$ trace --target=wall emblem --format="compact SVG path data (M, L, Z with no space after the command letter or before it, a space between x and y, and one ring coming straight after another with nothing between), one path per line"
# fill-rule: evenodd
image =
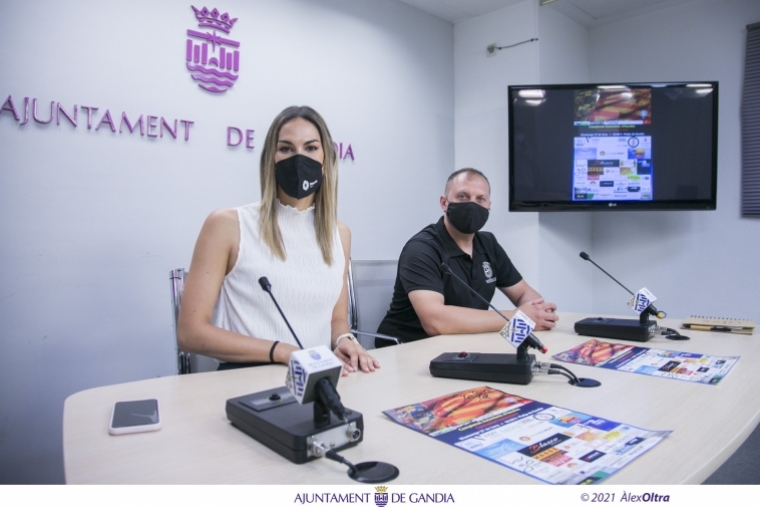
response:
M186 65L193 79L197 81L200 87L212 93L224 93L237 82L240 65L239 42L225 37L230 33L238 18L230 18L228 13L221 14L219 10L215 8L210 11L205 7L198 9L192 6L200 29L207 29L203 32L187 29L188 38L186 42Z

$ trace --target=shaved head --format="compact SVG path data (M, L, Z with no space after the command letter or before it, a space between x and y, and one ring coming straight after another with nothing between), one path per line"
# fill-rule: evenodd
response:
M445 186L444 193L445 196L448 196L453 180L462 174L466 174L465 179L483 178L488 185L489 192L490 194L490 183L485 175L480 171L476 169L472 168L464 168L456 171L451 174L448 178Z

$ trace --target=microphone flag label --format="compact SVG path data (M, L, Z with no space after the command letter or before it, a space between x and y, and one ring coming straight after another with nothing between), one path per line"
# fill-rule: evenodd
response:
M302 365L297 360L293 359L288 370L286 378L286 387L297 397L302 398L304 393L306 382L306 373Z
M641 288L631 299L627 301L627 305L633 309L637 314L641 314L645 309L657 299L647 288Z
M522 312L518 310L509 322L500 332L501 336L508 341L515 347L519 347L522 343L532 332L535 327L535 322Z
M326 345L321 345L308 349L295 351L291 353L286 380L286 385L295 397L299 404L309 403L315 399L317 382L326 376L335 387L340 377L343 364Z

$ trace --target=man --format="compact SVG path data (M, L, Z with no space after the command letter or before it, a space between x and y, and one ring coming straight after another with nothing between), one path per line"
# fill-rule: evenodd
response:
M555 304L546 302L522 277L491 233L479 231L487 221L490 205L490 185L486 177L477 169L465 168L455 172L448 178L440 204L444 216L437 222L425 228L408 241L400 256L393 296L389 311L379 326L378 333L396 337L403 343L442 334L477 333L499 331L507 323L496 312L488 311L488 306L458 281L442 271L441 264L446 263L454 273L487 300L491 300L496 288L502 291L516 307L536 322L536 330L543 330L553 328L558 318ZM376 346L389 345L385 340L376 340ZM501 312L511 318L517 310Z

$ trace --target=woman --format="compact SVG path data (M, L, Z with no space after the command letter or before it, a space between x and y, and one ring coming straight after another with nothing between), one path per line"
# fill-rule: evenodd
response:
M328 344L344 364L344 374L359 370L370 372L380 366L354 338L347 323L347 272L350 253L350 231L337 217L337 157L329 131L322 117L312 108L292 106L280 113L271 125L262 150L260 170L262 202L233 209L216 210L207 218L199 235L186 281L178 324L178 340L183 350L217 358L223 361L219 369L273 363L289 364L290 354L299 348L269 295L258 285L259 277L268 277L273 292L304 348Z

